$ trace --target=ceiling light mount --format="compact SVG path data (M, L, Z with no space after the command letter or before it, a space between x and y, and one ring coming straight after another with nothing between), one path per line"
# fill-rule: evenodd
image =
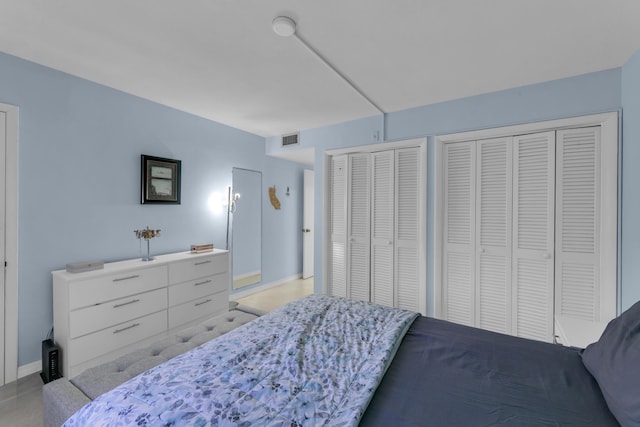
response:
M301 43L306 49L339 77L379 112L383 115L387 114L372 100L352 81L345 75L341 72L299 35L296 31L296 23L292 18L284 16L277 16L272 22L273 31L278 35L284 37L292 37Z
M273 31L278 35L284 37L289 37L295 34L296 28L296 24L294 20L288 17L284 16L278 16L273 20L272 25Z

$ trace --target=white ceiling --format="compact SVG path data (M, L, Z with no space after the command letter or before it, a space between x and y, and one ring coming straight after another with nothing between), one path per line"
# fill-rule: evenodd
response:
M294 38L279 38L270 27L275 16L288 15L298 23L297 33L363 90L379 107L388 112L621 66L640 46L640 0L198 0L0 0L0 50L41 64L262 136L274 136L373 115L378 112L313 56Z

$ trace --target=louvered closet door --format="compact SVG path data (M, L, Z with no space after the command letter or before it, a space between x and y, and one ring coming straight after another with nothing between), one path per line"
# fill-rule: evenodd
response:
M346 255L347 229L347 165L348 155L341 156L332 156L331 161L331 208L330 217L331 235L330 274L327 291L329 295L347 297Z
M578 320L600 321L600 301L599 264L600 254L599 229L601 221L600 164L601 136L599 127L577 129L558 131L557 157L556 272L556 314Z
M554 250L554 218L555 132L543 133L514 137L513 208L513 331L513 335L550 342L553 338Z
M476 239L478 246L476 254L476 327L503 333L511 333L511 277L512 215L512 137L477 141L477 194Z
M395 271L396 307L409 310L420 312L420 264L424 262L420 257L419 238L421 201L420 170L420 151L417 147L395 150L395 236L394 240L395 258Z
M394 306L394 223L394 204L395 178L394 151L388 151L372 153L372 169L371 230L371 301L385 306Z
M370 301L370 168L370 157L369 153L350 154L348 158L349 166L348 194L347 198L348 206L348 226L347 257L348 261L347 268L347 294L349 298L364 301Z
M475 322L475 195L476 157L475 142L444 144L443 150L444 196L444 218L443 289L443 314L445 319L454 322L474 326Z

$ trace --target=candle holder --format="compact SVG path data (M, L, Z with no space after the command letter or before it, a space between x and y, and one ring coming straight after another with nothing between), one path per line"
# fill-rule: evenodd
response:
M144 230L133 230L137 238L146 240L147 246L147 252L146 257L142 257L142 261L151 261L155 258L150 256L150 240L155 237L159 237L161 230L159 229L155 230L151 229L147 226Z

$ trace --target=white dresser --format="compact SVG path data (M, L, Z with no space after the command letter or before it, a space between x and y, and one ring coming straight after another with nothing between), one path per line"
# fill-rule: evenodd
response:
M156 256L154 261L145 262L138 259L104 264L104 269L80 273L70 273L64 270L52 272L53 280L53 306L55 343L60 347L62 360L62 376L73 377L86 369L148 344L175 330L228 310L228 293L230 282L228 251L215 250L207 253L193 254L187 252Z

